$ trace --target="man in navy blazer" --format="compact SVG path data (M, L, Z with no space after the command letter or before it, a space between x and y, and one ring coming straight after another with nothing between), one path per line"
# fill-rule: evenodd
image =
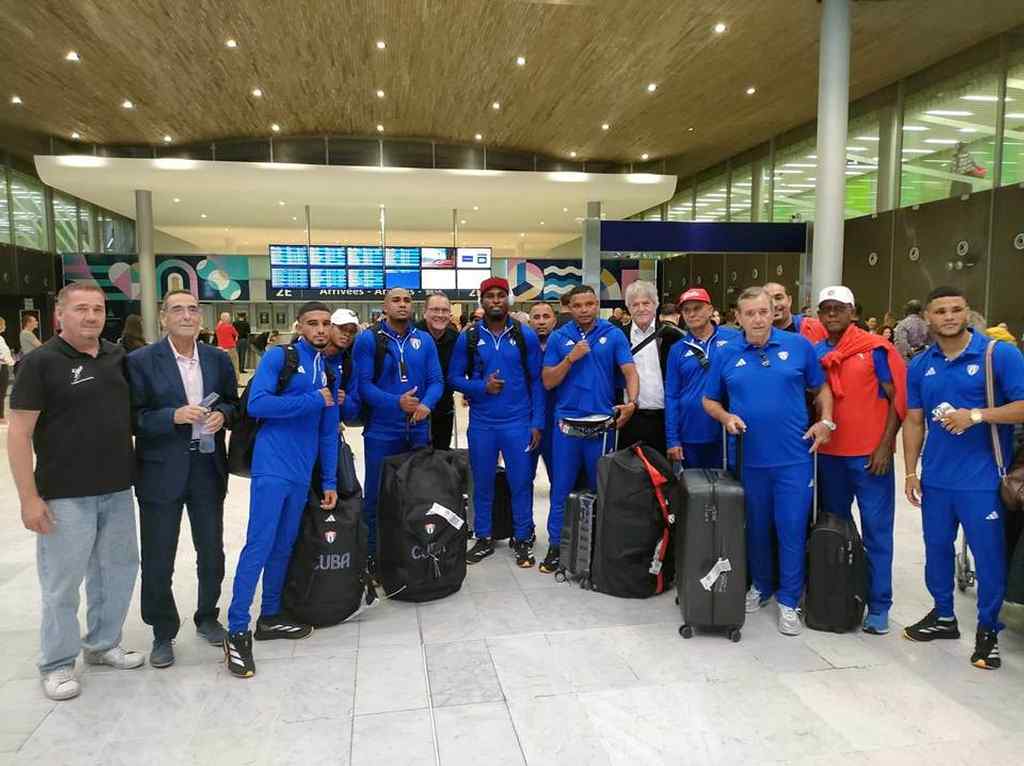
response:
M188 291L176 290L166 294L159 315L167 336L129 355L127 365L132 397L136 465L135 490L139 502L142 558L141 608L143 620L154 629L154 640L149 662L155 667L167 667L174 663L173 641L181 624L171 588L183 506L187 508L197 559L198 581L198 605L194 618L198 633L212 644L221 645L226 632L218 620L218 605L225 568L223 541L223 512L228 476L224 427L230 427L238 412L237 380L230 358L219 348L195 342L202 317L197 299ZM202 452L199 441L204 431L215 434L213 452ZM219 394L220 400L208 410L199 403L211 393Z

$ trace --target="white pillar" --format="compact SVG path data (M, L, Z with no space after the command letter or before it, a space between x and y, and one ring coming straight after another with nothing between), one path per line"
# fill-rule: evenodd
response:
M147 190L135 190L136 216L136 242L139 272L141 313L145 337L148 342L154 342L159 336L157 282L155 269L154 230L151 192Z
M849 101L850 29L850 0L822 0L822 15L820 37L818 116L817 129L817 174L812 271L812 297L825 286L842 283L846 153Z
M601 216L601 202L594 202L587 202L587 210L586 217L583 223L582 283L591 286L597 294L600 302L601 252L600 238Z

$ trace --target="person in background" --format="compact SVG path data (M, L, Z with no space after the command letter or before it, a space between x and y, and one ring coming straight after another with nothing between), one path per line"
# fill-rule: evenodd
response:
M4 425L7 423L5 415L6 398L11 372L15 362L11 351L3 335L6 330L6 321L0 316L0 425Z
M746 600L746 612L755 613L775 595L779 606L778 629L784 635L799 635L803 628L798 609L805 583L806 543L814 484L812 453L826 443L837 425L832 421L832 397L814 350L805 337L773 327L773 295L762 287L744 289L737 300L744 337L723 347L713 359L705 387L703 405L707 413L724 426L730 434L743 434L743 462L741 469L747 512L747 549L752 581ZM810 424L805 392L813 391L820 421Z
M238 333L231 322L231 318L229 312L225 312L220 315L220 320L217 325L215 330L217 346L228 354L236 374L236 379L240 374L239 358L237 348Z
M339 383L338 387L337 402L340 408L340 418L342 422L356 420L360 415L361 402L358 391L358 377L355 372L352 356L352 348L355 338L360 330L358 316L350 309L336 309L331 316L331 325L328 332L328 342L323 351L325 358L335 366L335 378Z
M544 426L540 450L534 450L533 471L535 476L539 457L543 457L550 485L553 481L552 444L554 425L554 408L555 398L554 391L545 390L545 411ZM555 328L556 318L552 306L546 302L541 302L533 305L530 314L530 326L537 335L542 358L546 351L548 341Z
M118 342L124 349L126 353L130 353L147 345L144 335L141 315L131 314L126 317L121 337Z
M608 321L617 327L622 328L625 324L623 316L625 311L620 307L614 308Z
M950 161L949 172L955 176L960 176L951 181L949 197L958 197L972 193L974 187L971 181L966 179L977 178L984 178L987 174L987 169L977 164L970 152L966 142L961 141L956 144Z
M986 333L988 327L986 318L979 312L973 309L968 312L968 324L971 329L980 333Z
M12 394L7 447L10 467L19 498L23 526L36 534L36 554L41 600L41 650L39 669L45 694L54 701L77 697L82 687L74 671L77 656L84 647L85 663L130 670L144 665L145 655L121 647L122 632L139 568L139 558L134 505L131 494L133 457L130 396L123 348L101 338L106 316L105 293L95 282L71 282L57 293L56 314L62 331L22 361ZM82 581L86 584L87 624L83 639L78 616Z
M704 288L690 288L679 296L679 306L688 331L673 348L669 356L666 378L666 397L665 428L668 459L683 463L684 468L720 468L723 463L722 427L703 409L702 398L711 361L726 345L741 341L741 333L729 327L719 327L713 320L714 311L709 294Z
M1017 340L1009 330L1007 324L1004 322L984 330L985 334L990 338L1007 342L1017 346Z
M226 634L217 616L225 567L223 522L228 473L224 427L234 421L238 408L238 388L233 369L226 355L195 341L201 310L190 290L174 290L164 297L159 316L167 337L130 355L126 364L131 391L136 453L135 490L138 501L142 555L141 609L143 621L153 629L153 644L149 660L154 668L166 668L175 663L173 643L181 624L172 586L183 508L187 508L191 535L196 552L198 583L198 604L192 620L198 634L210 643L221 647ZM214 392L220 399L211 407L200 406L204 398ZM204 434L215 434L207 452L200 446Z
M869 317L866 321L867 331L873 333L877 333L879 328L878 321L877 317Z
M200 323L198 332L197 333L197 342L210 345L214 339L214 336Z
M763 286L771 297L773 313L773 326L780 330L799 334L807 338L813 344L824 338L827 334L819 321L811 316L806 316L802 313L794 315L791 310L793 300L785 286L779 283L767 283Z
M894 328L889 325L885 325L880 329L879 335L885 340L893 344L894 338Z
M245 312L239 312L233 326L237 333L237 345L236 345L239 361L239 373L245 373L248 361L248 351L250 343L251 327Z
M904 359L891 344L853 324L854 293L842 285L824 288L819 295L819 317L830 335L814 347L825 371L834 398L834 418L837 428L829 442L819 449L819 495L823 511L852 521L852 504L856 498L867 561L868 579L867 613L861 626L865 633L882 635L889 632L888 614L892 604L892 577L895 506L895 477L893 466L896 433L906 413L906 372Z
M659 317L661 324L665 324L679 327L681 318L678 306L671 302L661 306L659 312Z
M936 342L916 355L908 373L908 412L903 428L906 498L921 509L925 550L925 581L935 606L922 620L903 629L905 637L915 641L961 638L954 610L953 586L956 537L961 526L973 554L977 576L978 621L971 664L984 670L1001 667L997 635L1004 625L998 620L1006 589L1005 511L1000 496L1001 477L996 463L993 439L997 440L1005 460L1011 454L1013 424L1024 422L1024 356L1010 344L995 342L992 354L995 407L989 407L986 392L986 357L990 339L968 327L968 302L960 289L943 285L932 290L927 299L926 319ZM917 472L926 430L927 440L920 477Z
M800 310L801 315L808 318L813 317L814 315L813 307L807 303L806 305L802 306Z
M427 295L424 311L424 319L415 326L419 329L428 332L433 339L437 350L441 370L445 383L444 391L436 406L432 409L430 421L432 443L435 449L447 450L451 446L454 427L455 411L453 389L448 381L448 368L459 333L451 326L451 302L443 292L435 292Z
M560 329L564 325L573 321L573 316L569 307L569 293L567 292L561 295L559 301L559 311L556 322L556 329Z
M888 310L884 315L882 320L882 324L883 328L886 327L894 328L897 323L897 320L894 313Z
M863 317L863 309L862 305L858 303L854 309L853 323L860 329L867 332L871 331Z
M928 324L922 316L922 303L916 299L911 299L907 303L904 310L904 318L896 324L894 332L894 344L906 360L910 360L925 349L930 342Z
M632 355L639 381L639 390L636 399L637 408L619 435L619 447L624 448L641 441L665 455L665 377L671 350L682 334L677 327L658 325L655 320L658 306L656 287L650 282L638 280L631 283L626 289L624 298L633 320L622 327L632 351L650 337L654 338Z
M19 336L20 352L22 360L29 354L39 348L42 344L35 332L39 326L39 321L37 316L30 313L22 315L22 328Z

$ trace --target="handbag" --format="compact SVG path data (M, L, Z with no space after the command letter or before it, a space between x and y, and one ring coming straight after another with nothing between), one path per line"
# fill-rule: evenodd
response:
M995 458L1000 477L1000 495L1005 508L1009 511L1024 511L1024 449L1018 451L1008 469L1005 464L996 424L990 424L990 431ZM986 391L987 406L991 409L996 407L994 390L995 386L993 363L994 348L999 341L993 340L988 343L985 357Z

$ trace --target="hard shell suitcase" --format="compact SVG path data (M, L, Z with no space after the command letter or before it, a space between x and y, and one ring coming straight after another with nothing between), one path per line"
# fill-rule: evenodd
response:
M589 491L578 491L570 494L567 499L563 524L560 540L560 567L555 576L557 581L578 583L584 589L591 589L591 566L595 529L595 515L597 503L597 495Z
M684 638L692 638L696 629L716 629L725 631L732 642L739 642L745 620L745 596L747 588L747 572L744 492L739 479L724 469L687 469L681 472L684 510L681 529L676 534L676 587L683 623L678 632ZM737 465L742 467L742 438L737 447Z

